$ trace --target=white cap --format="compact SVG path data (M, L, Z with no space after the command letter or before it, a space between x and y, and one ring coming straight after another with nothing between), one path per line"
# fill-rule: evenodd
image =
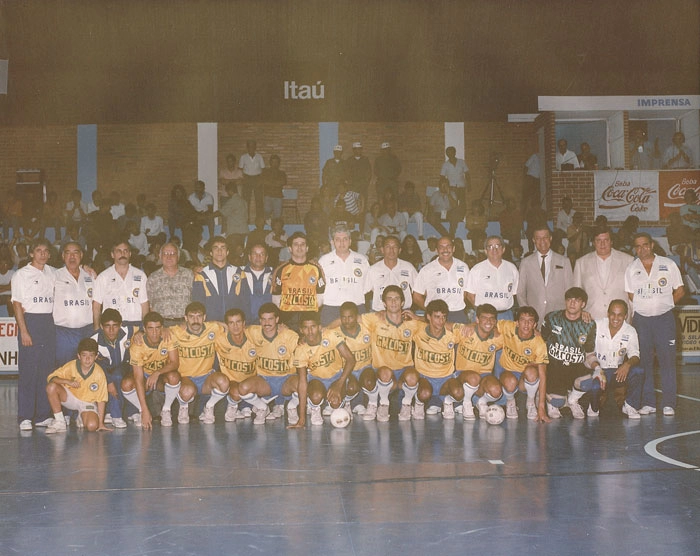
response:
M390 148L391 146L389 142L385 142L381 144L381 149L383 149Z
M362 146L361 142L355 142L352 144L352 148L362 148Z
M343 152L343 148L342 145L336 145L335 147L334 145L333 151Z

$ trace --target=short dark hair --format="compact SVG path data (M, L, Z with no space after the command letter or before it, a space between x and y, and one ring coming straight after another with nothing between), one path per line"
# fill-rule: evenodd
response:
M526 316L532 316L537 324L539 320L539 316L537 312L533 307L529 306L522 306L515 310L514 319L515 321L519 320L521 316L525 315Z
M437 312L443 312L446 316L449 315L449 308L447 304L444 300L440 299L434 299L428 303L425 309L425 315L431 315Z
M399 293L403 305L405 301L405 295L401 287L394 285L389 285L382 291L382 295L381 297L383 302L386 302L386 294L391 293L389 292Z
M185 314L192 313L202 313L204 316L206 313L206 308L201 302L195 301L187 305L185 310Z
M240 316L245 324L245 312L238 308L232 308L228 310L227 310L224 316L224 323L227 324L228 322L228 318L231 317L236 316Z
M96 354L98 353L98 346L97 341L93 339L88 337L89 338L83 338L79 343L77 349L77 353L86 352L90 352Z
M154 322L158 323L162 325L164 324L164 319L160 313L153 311L149 311L143 318L143 324L144 328L149 323Z
M570 287L565 293L565 300L572 299L580 299L586 304L588 300L588 295L585 290L579 287Z
M357 305L352 302L348 301L341 304L339 311L342 313L344 311L352 311L355 315L359 314L359 311Z
M258 310L258 316L260 317L264 314L269 313L273 313L276 317L280 317L280 310L275 304L271 302L267 302L262 305Z
M484 314L489 314L497 316L498 312L496 308L491 304L486 303L478 306L476 310L476 316L478 317Z
M306 234L300 231L295 231L288 239L287 241L288 247L291 247L295 239L301 238L305 240L308 243Z
M626 301L622 299L613 299L609 304L607 309L607 313L609 313L612 307L616 305L623 307L626 315L628 314L629 309L628 305Z
M320 313L316 311L306 311L300 313L299 318L299 324L306 321L312 321L316 323L316 324L320 324Z
M108 308L101 314L100 319L100 325L104 325L108 322L118 322L121 326L123 319L119 311L112 308Z

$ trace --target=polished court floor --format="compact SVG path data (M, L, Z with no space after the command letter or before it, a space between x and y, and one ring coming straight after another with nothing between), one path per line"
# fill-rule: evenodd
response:
M521 419L493 427L485 422L444 421L437 415L423 421L378 423L355 420L348 429L333 429L331 424L289 432L279 420L257 427L249 420L205 426L197 422L145 432L134 428L106 433L79 432L72 427L67 434L19 433L16 424L16 379L0 379L0 555L27 554L143 555L188 554L364 555L463 554L700 555L700 370L695 365L680 370L677 417L647 416L635 422L613 413L585 421L562 420L543 426Z

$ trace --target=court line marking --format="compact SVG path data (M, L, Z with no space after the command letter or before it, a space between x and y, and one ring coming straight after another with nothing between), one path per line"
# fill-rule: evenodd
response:
M644 449L647 454L656 459L674 466L700 471L700 467L682 462L663 455L658 452L657 447L660 444L665 441L681 437L696 434L700 434L700 430L695 431L691 431L667 436L651 441L645 445Z
M700 398L697 398L685 395L679 394L677 394L677 397L689 400L694 401L700 402ZM658 393L662 393L662 390L660 389L656 389L654 390Z

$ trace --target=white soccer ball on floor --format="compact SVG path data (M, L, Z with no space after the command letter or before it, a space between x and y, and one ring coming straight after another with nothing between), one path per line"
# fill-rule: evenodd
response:
M330 421L333 426L337 428L345 428L350 424L351 420L351 416L347 409L340 407L333 410L330 416Z
M485 419L489 424L494 425L499 425L504 421L505 417L505 413L503 408L499 405L492 405L488 407L486 412Z

